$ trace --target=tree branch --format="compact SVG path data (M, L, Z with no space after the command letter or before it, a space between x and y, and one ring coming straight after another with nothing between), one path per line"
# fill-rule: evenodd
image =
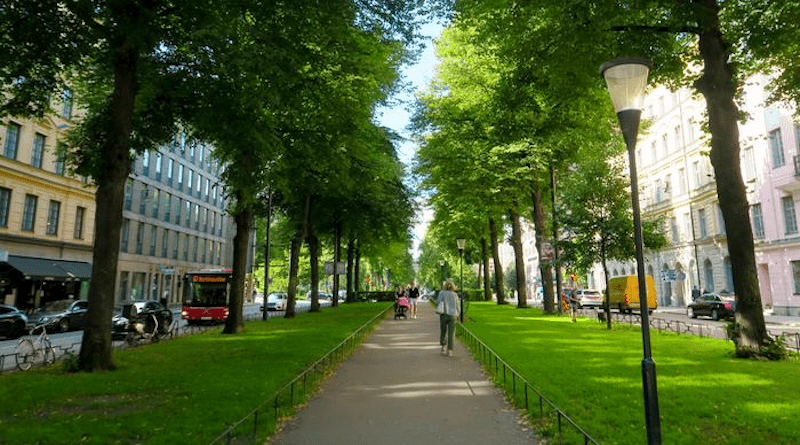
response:
M657 32L670 33L684 33L699 34L702 28L695 26L675 27L663 26L633 25L622 25L618 26L612 26L610 30L615 31Z

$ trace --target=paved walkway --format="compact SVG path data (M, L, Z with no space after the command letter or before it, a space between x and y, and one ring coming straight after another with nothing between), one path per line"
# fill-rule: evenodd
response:
M397 320L391 317L383 321L357 352L344 363L309 402L269 443L273 445L375 445L386 444L441 445L454 444L531 445L537 443L531 431L521 425L519 413L504 401L503 395L485 376L478 365L457 340L453 358L440 355L438 316L427 302L422 302L417 319Z

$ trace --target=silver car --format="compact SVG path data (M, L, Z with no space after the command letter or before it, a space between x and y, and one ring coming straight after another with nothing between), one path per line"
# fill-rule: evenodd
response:
M602 294L599 291L591 289L583 289L575 291L575 299L578 303L578 308L589 307L593 307L598 308L602 307L604 298Z

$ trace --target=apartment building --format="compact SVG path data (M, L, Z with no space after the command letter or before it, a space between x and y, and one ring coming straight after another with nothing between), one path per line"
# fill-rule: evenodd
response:
M73 109L71 92L65 90L62 96L52 104L58 112L41 119L25 119L14 117L5 117L0 120L0 236L0 294L2 302L15 305L24 310L31 310L49 301L61 299L86 297L91 270L92 248L94 233L94 188L85 178L69 174L60 150L64 133L72 125Z
M702 125L706 120L704 99L689 89L672 90L656 85L646 99L642 128L636 150L643 218L662 218L668 245L661 250L645 252L645 271L656 279L659 305L683 307L700 291L735 294L725 227L716 191L716 183L709 157L710 135L704 133ZM740 126L741 168L751 212L760 287L764 306L781 315L800 315L800 247L796 211L800 190L799 126L794 122L792 109L768 103L764 86L767 80L765 76L753 76L745 83L740 110L748 117ZM611 276L636 274L635 261L612 263L609 267Z
M6 117L0 121L0 245L0 292L3 302L30 311L50 301L68 298L88 298L94 235L95 189L87 179L68 173L60 149L65 134L73 124L72 95L67 90L54 106L60 112L41 119ZM186 271L210 268L230 268L232 264L232 240L235 227L226 210L227 202L223 186L219 180L221 167L211 155L212 147L178 134L171 143L136 158L126 186L117 281L117 303L132 300L163 299L172 304L181 303L183 287L181 278Z

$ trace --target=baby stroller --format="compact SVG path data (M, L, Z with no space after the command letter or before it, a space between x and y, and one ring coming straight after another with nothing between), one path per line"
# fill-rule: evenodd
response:
M395 302L395 309L394 318L396 319L401 318L407 318L407 313L410 308L410 303L407 297L401 295Z

